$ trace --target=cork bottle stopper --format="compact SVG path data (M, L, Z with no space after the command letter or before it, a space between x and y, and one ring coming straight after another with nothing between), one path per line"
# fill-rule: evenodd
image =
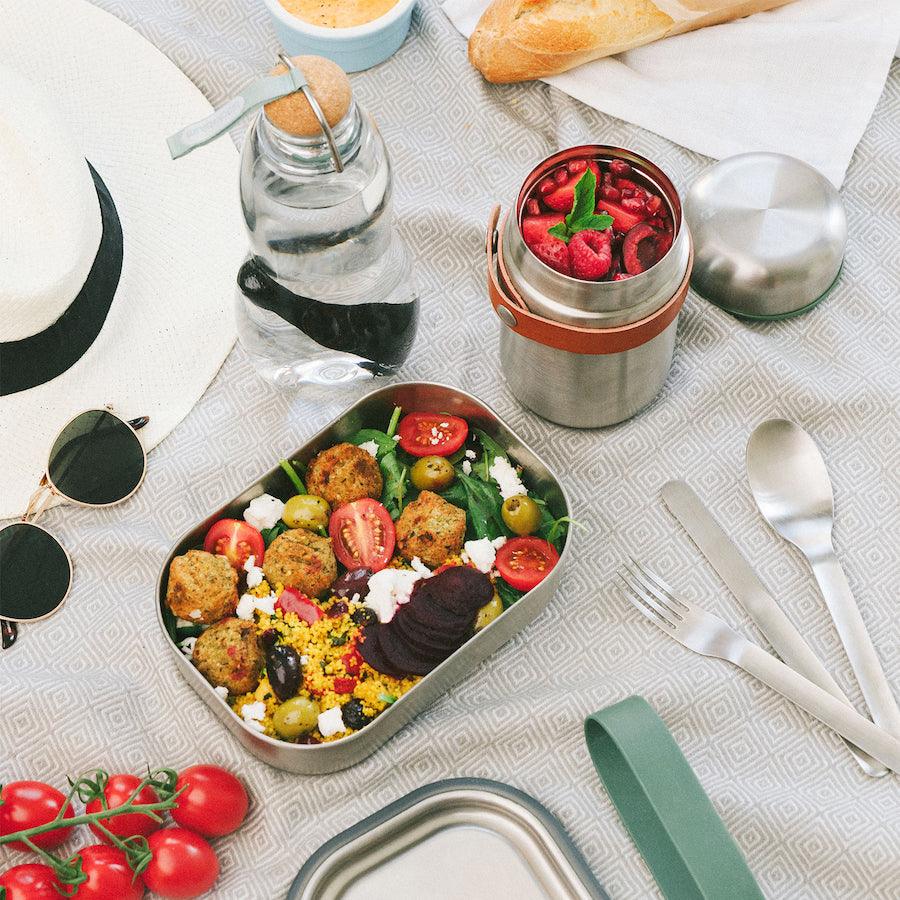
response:
M346 114L350 106L352 95L349 79L343 70L333 61L317 56L304 55L292 57L294 64L301 69L330 126L334 127ZM267 118L278 128L299 137L313 137L322 133L319 121L303 93L298 91L264 105ZM273 75L283 74L287 67L281 63L272 70Z

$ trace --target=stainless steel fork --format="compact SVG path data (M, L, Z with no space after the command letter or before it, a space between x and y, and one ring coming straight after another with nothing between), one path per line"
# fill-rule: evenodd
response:
M625 595L639 611L666 634L697 653L726 660L741 668L870 754L896 773L900 773L900 742L851 708L802 676L754 643L745 638L718 617L676 596L671 588L656 575L641 564L632 559L632 564L624 566L618 573L628 590Z

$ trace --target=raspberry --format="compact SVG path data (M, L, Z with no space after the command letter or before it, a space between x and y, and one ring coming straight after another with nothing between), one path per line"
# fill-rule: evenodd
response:
M597 281L606 275L612 265L612 252L610 235L608 231L585 230L575 234L570 241L568 250L571 261L572 274L576 277L585 280Z
M529 246L537 258L555 270L565 275L572 275L571 268L569 249L564 241L548 237L547 241Z

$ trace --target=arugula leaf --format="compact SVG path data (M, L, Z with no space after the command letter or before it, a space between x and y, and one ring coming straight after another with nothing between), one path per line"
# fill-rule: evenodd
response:
M305 486L296 469L297 463L283 459L278 462L294 486L299 495L303 495L307 494Z
M559 552L563 549L569 526L575 524L569 516L555 517L552 513L544 500L538 497L532 497L540 508L541 518L537 533L542 538L552 544Z
M524 592L518 590L512 587L501 578L497 578L494 583L494 587L501 599L504 609L507 609L524 596Z
M473 429L473 432L479 441L484 451L481 460L477 461L473 466L473 471L484 481L490 481L490 469L496 457L507 458L506 450L481 429Z
M390 514L392 518L396 520L402 512L407 491L407 480L409 467L401 461L395 449L380 459L380 464L384 483L381 501Z
M586 230L593 230L602 231L610 227L613 223L612 217L606 214L599 215L595 214L596 192L597 181L596 176L591 168L587 168L575 186L574 190L573 209L566 215L563 223L559 223L547 230L549 234L567 243L576 233Z

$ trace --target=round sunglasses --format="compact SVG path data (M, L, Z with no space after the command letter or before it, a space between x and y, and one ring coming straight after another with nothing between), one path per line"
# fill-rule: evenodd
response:
M62 606L71 588L73 573L71 558L59 541L36 521L56 496L85 507L106 507L122 502L134 494L144 479L146 468L146 453L136 432L147 423L148 417L125 421L107 409L91 409L76 416L63 428L53 444L45 473L21 520L0 529L0 620L3 648L10 647L16 638L16 623L36 621L50 616Z

